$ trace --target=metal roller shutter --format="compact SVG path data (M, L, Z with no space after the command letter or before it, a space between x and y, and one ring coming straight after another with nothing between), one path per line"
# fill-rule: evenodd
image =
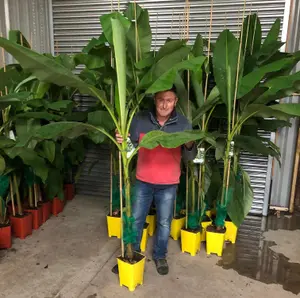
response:
M79 52L87 43L93 37L97 37L101 32L101 28L99 20L99 16L111 11L111 0L88 0L84 1L78 0L53 0L53 18L55 51L59 53L72 53ZM142 0L137 1L142 7L147 8L149 12L153 38L153 47L162 45L164 41L167 37L180 38L183 31L184 17L184 10L185 0ZM244 153L241 158L241 163L250 175L255 197L252 208L251 213L258 214L262 214L264 202L265 192L268 170L268 158ZM234 32L238 31L239 23L242 18L244 0L214 0L213 17L212 39L215 40L220 32L226 27ZM246 4L246 14L253 12L257 12L260 17L262 26L263 37L277 17L283 20L285 8L285 0L268 0L252 1L248 0ZM210 13L210 0L190 0L190 41L192 42L195 38L199 31L204 37L208 37ZM124 9L128 1L120 1L120 10ZM98 183L107 177L99 176ZM114 10L118 9L116 0L114 2ZM89 103L82 99L80 100L85 106ZM88 183L85 187L89 188ZM83 185L80 189L84 189Z

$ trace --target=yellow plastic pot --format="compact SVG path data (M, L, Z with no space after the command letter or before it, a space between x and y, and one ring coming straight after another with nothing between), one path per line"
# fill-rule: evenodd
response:
M181 229L184 227L186 219L187 218L183 217L181 218L173 218L171 224L171 228L170 235L174 240L178 240L180 237L181 233Z
M224 243L225 243L225 230L224 233L218 233L214 232L206 231L206 252L207 254L211 254L213 253L218 255L219 257L222 256Z
M149 223L148 232L149 235L152 236L153 236L154 232L155 232L156 224L156 214L154 215L147 215L146 220L147 223Z
M184 229L182 229L181 232L181 246L182 252L186 252L191 254L191 256L195 256L200 249L200 242L201 244L200 237L200 231L196 233L194 232L187 231Z
M234 244L236 241L238 229L233 222L229 221L225 221L226 232L225 235L225 241L229 241Z
M147 227L144 226L142 237L140 245L141 251L144 252L146 251L148 238L148 229L149 225L147 222Z
M145 263L145 256L141 254L136 254L140 259L139 261L133 264L124 261L119 257L117 258L119 273L119 278L120 286L126 286L129 290L130 291L134 291L137 286L143 284L144 271Z
M120 217L110 216L108 214L107 218L108 236L111 237L115 236L116 237L120 239L121 235L121 219Z
M206 240L206 230L207 226L211 225L212 221L204 221L202 222L201 223L202 228L201 235L201 242L207 241Z

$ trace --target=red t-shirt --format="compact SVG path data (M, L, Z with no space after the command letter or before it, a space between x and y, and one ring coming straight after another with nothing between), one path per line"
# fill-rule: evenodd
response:
M169 148L165 148L160 145L153 149L140 148L138 152L137 168L136 173L136 178L144 182L155 184L178 184L179 182L181 170L180 168L181 156L181 147L174 148L170 149ZM140 132L139 139L139 143L145 134Z

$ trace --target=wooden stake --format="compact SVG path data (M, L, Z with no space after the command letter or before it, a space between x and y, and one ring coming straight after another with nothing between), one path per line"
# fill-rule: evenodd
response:
M188 206L189 192L189 180L188 178L189 166L187 163L186 170L186 221L185 226L187 230L188 226L188 214L189 210Z
M109 210L109 215L112 216L112 211L113 213L112 206L112 193L113 189L112 185L113 169L113 156L111 151L110 158L110 195Z
M207 52L208 58L208 62L207 60L208 67L208 71L206 74L205 86L204 95L204 102L206 102L207 96L208 84L208 80L210 65L210 44L212 31L212 27L213 9L214 2L215 1L211 0L210 17L209 37L208 40L208 54ZM205 122L205 113L202 118L202 128L204 128Z
M121 254L124 259L125 252L123 238L123 195L122 178L122 161L121 152L119 152L119 178L120 186L119 184L120 196L120 212L121 228L120 226L121 232Z
M11 176L10 179L10 193L12 205L12 212L14 217L16 215L15 210L14 200L13 187L13 182Z
M34 184L34 204L37 209L38 195L37 184Z
M232 129L233 129L235 122L235 118L236 104L238 87L239 77L240 67L242 48L243 32L244 26L243 28L244 23L243 21L244 19L246 7L246 0L244 0L243 16L241 26L241 36L240 40L238 58L238 62L236 76L236 80L234 98L233 108L232 121Z
M289 210L292 214L294 212L294 208L295 198L296 189L298 174L299 165L300 157L300 130L299 128L298 133L297 145L295 159L294 165L295 163L293 174L292 186L291 191L290 202L289 206Z

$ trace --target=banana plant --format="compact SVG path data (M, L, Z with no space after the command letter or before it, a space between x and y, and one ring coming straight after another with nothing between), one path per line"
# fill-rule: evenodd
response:
M259 137L257 133L258 127L272 132L280 127L289 126L289 118L300 116L300 104L277 104L276 101L295 92L299 92L300 72L290 73L291 69L297 64L300 59L299 52L293 53L280 53L279 49L282 43L277 41L279 32L278 26L278 19L273 25L264 42L261 42L260 22L256 15L251 15L246 18L243 24L239 40L228 30L223 30L214 46L212 62L213 66L213 74L216 84L215 90L217 90L222 104L218 104L212 113L212 117L226 117L227 126L222 137L218 138L216 153L218 159L223 158L222 185L217 196L218 211L215 223L218 229L224 228L224 221L228 213L233 222L239 227L251 208L253 197L253 192L248 174L242 168L239 163L239 150L246 150L250 152L273 156L279 159L280 153L276 145ZM141 146L149 147L146 142L156 140L157 145L173 147L183 144L179 140L180 136L176 134L170 134L162 139L161 132L152 132L144 136ZM254 135L246 135L249 130L256 129ZM174 139L175 135L178 140Z

